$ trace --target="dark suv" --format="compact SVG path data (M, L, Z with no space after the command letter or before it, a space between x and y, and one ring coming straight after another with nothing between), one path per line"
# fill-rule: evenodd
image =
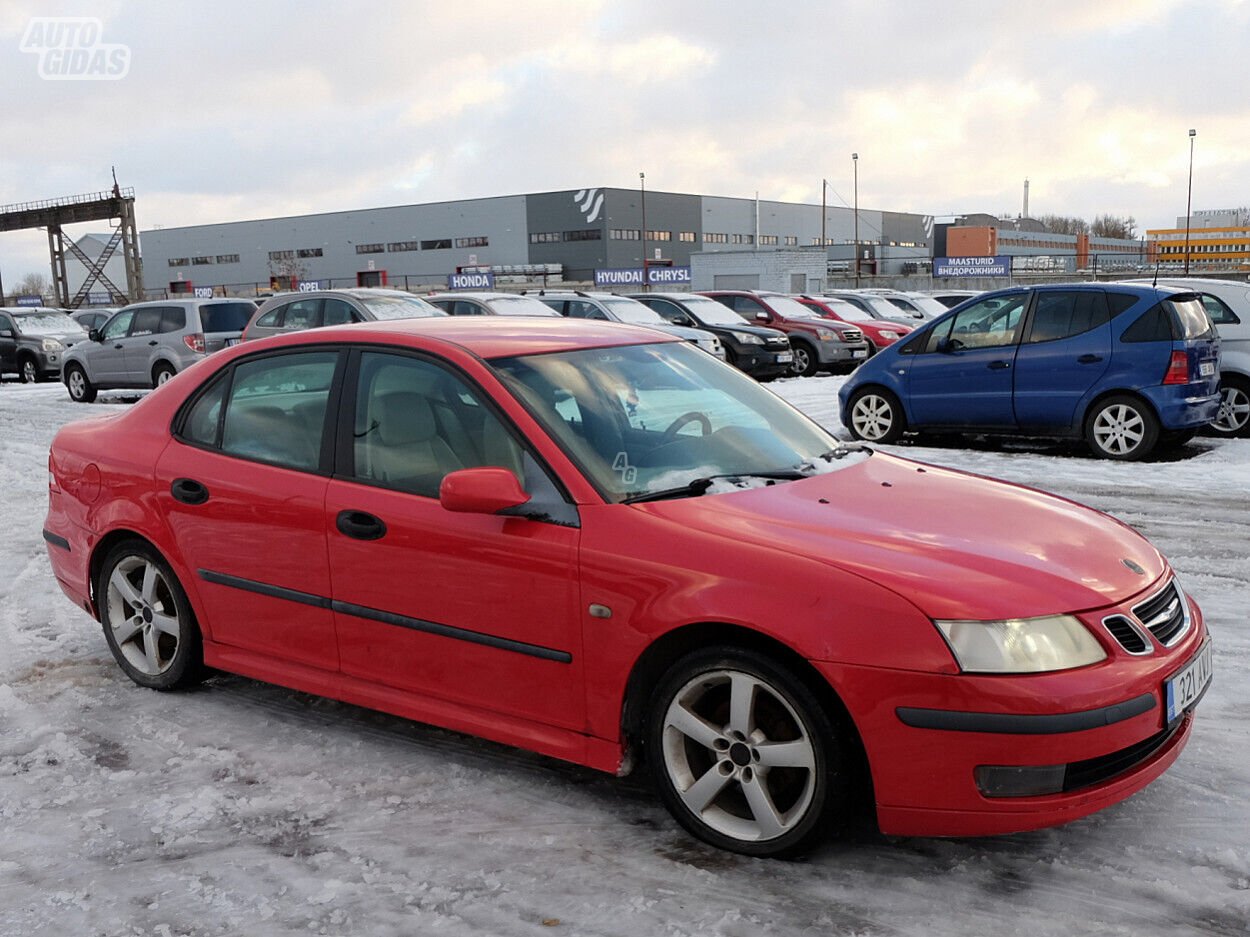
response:
M793 362L793 355L788 337L778 330L747 323L739 315L715 300L695 293L652 293L629 294L630 296L651 308L673 324L706 330L716 335L724 346L726 360L748 374L761 380L769 380L789 373Z
M0 307L0 375L15 371L24 382L31 383L57 377L61 373L63 353L69 348L87 338L86 331L63 310L45 307Z
M797 375L810 376L822 370L847 373L868 356L869 345L860 329L854 326L829 320L813 309L784 294L764 291L708 291L703 294L729 307L745 320L777 329L788 336L794 357L791 370Z

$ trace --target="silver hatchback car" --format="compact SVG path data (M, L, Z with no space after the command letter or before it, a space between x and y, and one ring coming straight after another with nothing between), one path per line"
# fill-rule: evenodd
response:
M93 401L100 389L156 387L209 353L238 342L248 321L257 308L254 302L243 299L181 299L151 301L126 306L113 315L102 327L89 332L89 341L81 342L65 353L61 377L74 401L86 403Z
M353 288L337 290L321 290L285 293L267 299L244 329L243 340L248 341L287 332L367 321L441 316L446 314L419 297L397 289L375 288Z

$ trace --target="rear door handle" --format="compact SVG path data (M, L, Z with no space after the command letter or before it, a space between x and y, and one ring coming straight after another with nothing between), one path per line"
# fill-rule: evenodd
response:
M171 493L175 500L188 505L197 505L205 503L209 498L209 491L204 485L192 479L186 478L178 478L171 485Z
M1000 370L1010 368L1010 363L1002 360L997 360L989 363L988 368L995 370Z
M1077 359L1078 363L1086 364L1095 363L1103 360L1102 356L1090 353L1082 355Z
M351 538L368 541L380 539L386 534L387 529L385 523L375 516L365 512L356 510L342 510L336 517L336 527L341 533Z
M149 346L155 346L159 344L158 340L153 339L148 342Z

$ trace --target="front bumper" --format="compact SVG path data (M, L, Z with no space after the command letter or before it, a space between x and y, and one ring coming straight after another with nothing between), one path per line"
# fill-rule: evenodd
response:
M1199 611L1191 601L1192 626L1179 643L1146 656L1130 656L1095 629L1109 656L1101 663L1076 670L1034 675L943 675L814 662L839 693L859 731L869 762L881 832L903 836L978 836L1019 832L1065 823L1117 803L1151 783L1175 761L1191 735L1194 707L1167 723L1164 684L1195 656L1208 636ZM1025 772L1047 767L1061 769L1059 793L1000 797L992 785L1010 777L1014 766Z
M831 342L817 342L818 358L821 366L853 364L868 359L868 346L866 342L853 343Z
M793 354L788 344L783 348L773 348L757 346L746 346L736 357L735 364L746 373L757 376L770 376L786 374L791 370Z

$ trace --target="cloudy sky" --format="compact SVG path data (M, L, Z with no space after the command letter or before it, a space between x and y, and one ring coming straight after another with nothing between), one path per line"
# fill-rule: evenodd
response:
M122 185L135 187L140 229L300 213L597 186L634 187L645 170L648 189L819 202L822 177L830 181L830 203L852 199L852 151L858 152L861 207L941 215L978 211L1017 214L1028 177L1031 214L1132 215L1144 229L1170 226L1184 213L1190 127L1195 129L1193 208L1233 208L1250 203L1250 90L1246 84L1250 15L1248 0L1055 0L1045 3L897 0L666 0L477 0L473 2L212 2L0 2L0 205L107 189L114 164ZM27 51L33 17L97 17L101 43L125 47L130 70L113 81L44 80L39 50ZM34 232L0 235L0 274L9 285L28 272L47 272L46 236Z

